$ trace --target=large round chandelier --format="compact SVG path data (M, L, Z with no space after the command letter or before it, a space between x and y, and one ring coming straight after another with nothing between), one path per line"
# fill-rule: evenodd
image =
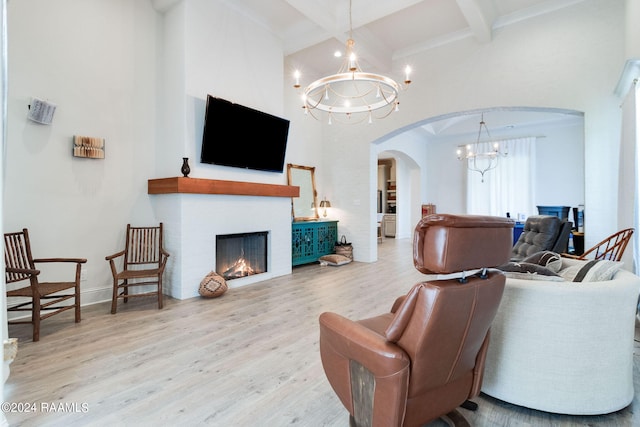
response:
M357 123L367 120L371 124L373 120L386 117L393 112L399 110L399 102L398 95L402 87L392 78L379 74L363 72L360 67L354 49L355 42L352 37L352 24L351 11L352 1L350 0L349 7L350 28L343 63L338 73L321 78L308 85L304 90L302 96L303 104L302 108L315 119L319 119L318 111L328 113L328 123L332 124L333 120L345 123ZM405 69L404 87L411 83L410 77L411 69L408 65ZM300 72L296 70L294 75L295 79L294 88L300 88Z

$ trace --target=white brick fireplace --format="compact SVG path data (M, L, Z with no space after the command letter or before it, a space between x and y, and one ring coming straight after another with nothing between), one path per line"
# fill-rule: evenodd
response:
M267 272L228 281L229 288L238 287L291 273L291 197L212 194L192 194L179 192L163 191L151 197L158 221L164 222L164 233L165 248L170 254L164 280L164 293L179 299L185 299L197 296L200 282L206 274L215 269L215 247L216 235L268 231L268 249Z

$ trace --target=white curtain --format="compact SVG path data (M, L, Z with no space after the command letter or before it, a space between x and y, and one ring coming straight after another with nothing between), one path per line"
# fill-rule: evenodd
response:
M500 216L506 216L508 211L513 219L518 219L518 214L528 216L537 213L533 200L535 180L535 137L530 137L499 141L503 152L506 147L508 152L507 156L499 158L497 167L484 173L484 177L478 172L467 169L467 213L474 214ZM488 147L482 147L481 152L486 152ZM481 168L482 159L477 165Z
M640 229L639 225L640 207L640 190L639 186L640 174L640 136L637 129L637 125L640 119L637 94L638 90L638 84L635 80L622 105L622 125L620 153L618 197L618 229L634 227L635 231L630 244L624 254L623 261L632 267L632 271L637 273L640 262L639 254L640 250Z

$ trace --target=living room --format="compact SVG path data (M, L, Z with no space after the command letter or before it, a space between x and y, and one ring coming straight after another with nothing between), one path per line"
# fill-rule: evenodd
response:
M409 56L414 72L410 89L401 93L401 111L370 126L330 126L303 116L298 93L291 87L294 66L279 36L240 10L232 1L104 0L85 2L27 0L7 2L8 40L8 124L3 167L4 197L2 219L4 232L29 229L37 256L78 256L87 258L82 284L83 306L110 300L111 276L105 257L123 246L125 225L165 222L167 245L173 249L166 274L167 288L174 298L194 297L199 280L213 268L212 239L218 231L239 232L241 225L256 220L275 232L270 253L280 255L267 279L290 275L293 267L286 262L291 251L289 201L245 196L199 196L190 213L182 208L191 203L176 195L148 195L148 179L179 176L183 156L190 159L191 177L286 185L286 173L260 172L208 165L199 163L206 98L208 93L292 120L285 162L316 167L317 194L332 201L332 218L339 220L339 233L354 243L356 261L373 264L379 257L376 235L375 198L378 147L417 123L450 113L500 107L558 108L584 113L584 204L588 214L586 247L618 229L618 172L622 98L614 92L627 60L638 57L638 38L633 38L627 9L632 1L563 1L554 11L495 29L489 43L465 36ZM438 176L430 176L421 201L435 203L439 212L464 213L464 170L452 151L442 149L422 160L425 170L439 170ZM85 135L106 139L104 160L73 158L72 136ZM52 125L41 125L26 119L33 96L57 105ZM172 288L179 283L194 284L184 295ZM193 267L193 256L211 260ZM403 64L393 63L393 71L400 76Z

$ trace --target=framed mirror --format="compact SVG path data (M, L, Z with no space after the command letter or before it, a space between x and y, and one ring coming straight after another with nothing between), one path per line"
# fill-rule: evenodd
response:
M300 188L300 196L292 198L292 215L294 221L303 221L316 220L319 218L317 206L317 196L315 184L315 167L302 166L290 164L287 165L288 185L297 186Z

